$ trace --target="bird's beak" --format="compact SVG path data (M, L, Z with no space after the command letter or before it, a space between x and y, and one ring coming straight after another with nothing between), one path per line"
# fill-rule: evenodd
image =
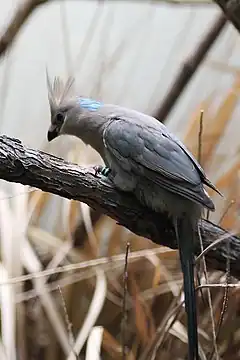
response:
M58 128L56 127L58 126L51 125L48 131L47 136L47 140L50 142L51 141L58 136L59 132Z

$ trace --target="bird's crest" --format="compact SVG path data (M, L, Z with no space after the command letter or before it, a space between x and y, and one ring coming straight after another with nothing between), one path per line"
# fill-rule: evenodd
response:
M61 77L55 77L52 83L49 76L47 69L46 71L46 75L48 92L48 96L51 112L53 113L67 100L72 97L71 93L75 79L73 77L69 77L65 83L59 78ZM103 104L102 102L88 98L82 97L77 97L77 101L80 106L81 107L86 109L90 111L97 111Z
M46 74L48 93L48 97L51 110L52 111L57 108L69 97L70 97L70 92L72 89L73 84L75 79L73 77L69 77L65 83L58 77L54 78L53 82L51 82L49 75L47 70L46 69Z

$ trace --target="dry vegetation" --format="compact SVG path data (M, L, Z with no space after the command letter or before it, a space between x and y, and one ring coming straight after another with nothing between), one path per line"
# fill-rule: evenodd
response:
M15 184L13 188L14 195L10 198L2 189L0 193L0 249L1 257L0 268L1 282L8 283L0 287L1 330L0 341L0 360L33 359L46 360L75 359L96 360L101 358L105 360L122 360L122 342L123 334L128 350L124 360L185 359L187 351L186 321L182 301L182 279L177 251L158 246L129 232L109 218L91 210L84 204L55 197L37 190L27 192L25 187ZM221 359L238 359L240 346L239 319L239 292L237 288L227 289L211 288L198 291L199 333L202 359L210 359L210 355L216 348ZM220 168L223 160L214 154L237 105L240 80L240 73L236 70L233 74L233 84L217 109L212 110L214 95L204 99L194 113L189 117L184 142L197 157L199 146L199 125L200 109L204 110L203 132L201 138L201 163L208 172L210 167ZM227 196L223 208L218 214L221 218L220 223L223 227L239 232L237 195L239 185L238 172L240 165L238 153L234 161L218 179L216 185ZM89 148L84 147L80 142L75 142L65 158L84 165L100 161ZM229 279L226 263L226 274L218 272L209 272L207 278L208 283L234 283L235 279ZM124 278L125 252L127 242L131 243L128 259L127 277ZM53 228L45 229L48 217L52 218ZM205 283L204 266L202 266L200 281ZM125 313L121 312L125 298ZM127 293L124 299L124 290L127 283ZM210 297L212 306L208 307Z

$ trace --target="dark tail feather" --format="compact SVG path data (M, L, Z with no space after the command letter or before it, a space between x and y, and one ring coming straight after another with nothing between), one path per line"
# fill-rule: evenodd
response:
M197 319L196 304L196 299L194 283L194 243L195 235L193 227L191 223L187 218L177 219L176 229L176 233L178 242L180 257L181 264L183 275L184 285L185 303L185 307L187 315L188 333L188 360L199 360L198 347Z

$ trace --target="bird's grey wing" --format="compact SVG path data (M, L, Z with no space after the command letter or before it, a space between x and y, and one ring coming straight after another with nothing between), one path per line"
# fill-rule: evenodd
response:
M113 159L118 162L118 166L127 172L130 172L136 176L144 177L163 188L203 205L213 210L214 206L211 200L203 189L202 182L199 172L194 163L177 142L166 134L166 137L160 127L151 127L143 126L136 121L130 121L126 118L116 118L109 121L105 129L103 137L104 143L106 150Z
M183 143L173 134L168 132L169 137L173 139L186 154L191 160L195 166L198 170L204 184L205 184L209 187L215 191L220 195L223 196L221 192L213 185L211 181L207 178L205 173L202 167Z

